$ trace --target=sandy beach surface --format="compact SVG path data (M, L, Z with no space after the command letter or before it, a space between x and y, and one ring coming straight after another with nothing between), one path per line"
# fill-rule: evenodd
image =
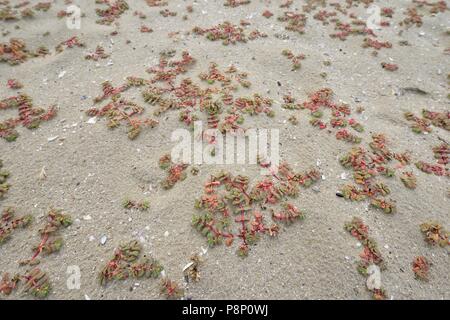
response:
M319 1L296 0L281 8L284 2L255 0L236 6L225 6L222 0L169 0L167 5L151 6L145 0L127 0L129 8L115 17L110 25L100 24L96 9L108 7L93 1L71 1L81 9L80 29L71 29L62 13L71 5L65 1L52 1L48 11L36 9L37 0L15 9L22 1L10 0L8 5L17 12L17 19L0 20L0 43L5 44L15 38L23 40L33 53L41 46L48 48L48 55L28 58L15 66L0 61L0 101L21 93L31 96L35 107L57 106L57 116L30 130L19 123L15 142L0 138L0 158L9 174L9 189L0 200L0 208L15 207L17 216L28 214L34 218L28 227L14 230L9 239L0 245L0 273L23 274L34 266L19 266L19 261L33 257L33 247L41 242L40 231L50 208L61 209L72 217L73 224L58 231L64 242L60 251L47 255L42 251L38 267L47 274L52 287L47 299L165 299L160 293L161 279L132 278L100 285L99 274L119 245L134 239L142 244L142 253L158 259L168 277L184 289L184 297L195 299L372 299L372 293L366 288L366 277L358 273L357 266L364 245L343 228L354 217L360 217L369 228L369 235L377 244L386 267L381 273L381 283L387 299L450 299L450 274L449 245L431 245L424 240L420 225L431 220L450 230L450 190L448 164L437 164L431 148L450 142L448 127L429 125L430 132L414 133L404 114L409 111L421 119L423 109L449 115L449 10L435 5L419 4L410 0L380 1L352 1ZM122 92L123 97L143 107L145 115L160 122L153 128L144 128L136 139L128 139L126 123L109 130L106 117L92 117L85 112L93 107L100 108L112 101L110 97L96 104L92 100L102 94L102 83L109 80L114 87L123 85L130 76L151 79L154 75L145 71L159 63L160 53L171 51L168 61L180 60L184 50L196 60L174 82L189 78L200 87L220 87L219 83L209 84L198 77L214 62L222 72L231 65L248 74L249 88L239 85L233 97L251 97L255 93L272 100L273 118L265 114L245 115L244 128L278 129L280 157L298 173L313 168L321 172L314 187L300 188L299 196L288 201L305 212L305 218L290 225L279 222L280 232L274 239L264 233L244 258L237 256L238 237L230 247L222 244L210 248L205 238L191 225L195 200L202 195L205 182L221 170L248 176L252 185L263 178L254 164L215 165L211 164L189 165L186 178L167 190L160 186L168 173L158 167L158 160L175 146L170 137L173 131L187 126L179 121L180 110L170 109L157 116L153 114L157 107L144 101L141 86ZM396 169L395 178L379 177L391 189L386 198L395 202L396 212L391 214L370 205L370 200L352 201L336 196L345 184L354 184L353 170L342 166L339 159L354 147L369 148L375 133L385 134L388 149L396 153L409 152L410 164L403 164L395 159L388 165ZM350 106L352 118L364 127L364 132L356 132L349 125L344 129L362 139L356 145L336 138L337 128L330 126L331 110L323 109L326 130L310 125L310 110L282 108L288 94L302 104L323 87L333 90L333 103ZM346 23L358 18L365 23L371 19L368 7L393 8L392 18L382 14L380 20L390 22L369 33L350 33L344 41L329 35L337 32L335 17ZM226 21L241 29L248 38L255 29L261 34L247 41L224 45L221 40L210 41L205 34L193 32L194 27L209 29ZM183 270L195 253L202 253L199 282L185 281ZM285 28L290 24L279 19L286 12L304 13L306 18L303 34ZM416 279L412 269L413 259L422 255L431 263L428 282ZM149 200L149 210L129 210L123 207L124 199ZM419 161L441 166L444 175L427 174L414 165ZM406 188L399 177L405 171L413 173L417 180L416 189ZM414 7L421 16L422 24L405 23L407 9ZM35 299L21 292L20 286L9 295L0 295L0 299ZM95 61L84 57L95 50L100 45L108 56ZM289 49L294 56L302 54L299 69L293 70L293 61L281 53ZM385 48L363 47L365 37L392 46ZM18 115L17 109L0 109L0 122ZM60 53L54 47L75 36L84 46L64 44ZM321 21L313 16L322 10L338 13ZM80 271L79 287L71 285L73 268ZM19 81L24 87L17 89L7 88L10 78ZM23 8L33 8L34 17L20 17ZM396 71L388 71L381 63L398 66ZM0 11L8 6L7 1L0 1ZM295 126L289 119L294 115L299 122ZM265 219L270 222L270 210L265 210ZM337 10L331 3L341 3L341 11ZM199 111L200 120L206 121L205 113ZM197 176L191 173L193 166L199 169ZM362 28L357 24L349 24L350 28ZM262 16L267 9L273 16ZM304 10L308 2L312 10Z

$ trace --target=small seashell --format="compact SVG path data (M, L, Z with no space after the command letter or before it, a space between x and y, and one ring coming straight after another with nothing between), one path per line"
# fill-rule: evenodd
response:
M89 124L95 124L97 122L97 118L95 117L90 118L87 122Z
M186 270L194 264L194 262L189 262L191 263L186 264L183 269L182 271L184 272Z

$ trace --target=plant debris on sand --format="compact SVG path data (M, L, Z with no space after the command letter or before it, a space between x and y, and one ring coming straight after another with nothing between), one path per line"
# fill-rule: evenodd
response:
M69 227L72 223L72 219L69 214L64 214L61 210L51 209L46 217L46 224L38 231L41 237L41 241L38 245L33 248L34 253L31 259L19 261L21 265L35 265L40 263L38 257L41 253L50 254L60 251L63 245L63 238L59 234L60 229Z
M100 273L100 284L105 285L109 282L115 280L124 280L132 277L137 279L140 278L158 278L163 270L162 265L155 259L146 255L142 259L141 256L142 247L136 239L129 242L122 244L115 250L113 258L107 263Z
M230 247L236 238L240 240L237 251L238 256L248 256L249 246L254 244L263 233L275 238L281 228L277 223L283 223L287 225L304 218L305 214L287 200L299 196L299 186L308 187L321 178L317 170L313 169L303 173L295 173L287 163L282 163L270 177L255 183L251 188L249 177L240 175L235 176L225 171L213 176L205 183L204 194L196 200L195 207L204 213L193 215L192 222L193 226L206 238L209 245L214 246L223 242ZM263 214L266 210L271 213L272 223L265 222L265 218ZM261 166L268 168L270 163L260 162ZM233 227L233 221L236 225L237 229ZM276 205L281 208L276 210ZM275 207L269 210L269 206Z
M373 239L369 237L369 229L360 218L354 217L351 222L345 223L345 228L350 234L361 242L363 246L363 251L360 255L360 260L357 268L358 272L365 276L372 276L368 272L372 265L377 266L381 271L386 268L385 263L378 248L376 243ZM386 293L384 289L376 285L372 288L367 287L372 293L374 299L379 300L386 298Z
M7 119L0 123L0 138L2 138L9 142L15 141L19 135L15 128L20 124L28 129L34 129L39 127L42 122L52 120L56 115L56 106L49 107L47 110L39 107L34 107L31 97L25 94L20 94L17 96L13 96L0 101L0 110L17 109L18 113L18 117Z
M0 246L7 240L11 237L12 234L16 229L28 227L32 220L32 215L26 215L19 217L15 217L15 209L11 207L7 207L9 208L4 209L1 215L0 224Z
M420 229L424 236L426 242L433 246L438 245L442 247L444 247L450 245L449 236L449 232L444 229L439 223L433 222L426 222L420 225Z
M429 261L423 256L419 256L414 259L414 260L412 264L412 269L414 273L416 278L424 281L428 281L429 279L429 270L431 265Z
M3 162L0 158L0 200L2 200L5 196L11 186L7 181L10 175L9 171L7 171L4 169L3 168Z
M23 274L16 274L12 279L8 273L4 274L0 283L0 293L3 293L5 295L10 295L18 286L21 281L23 283L22 294L28 294L38 298L43 298L47 297L51 290L51 286L49 278L47 274L38 268L35 268Z

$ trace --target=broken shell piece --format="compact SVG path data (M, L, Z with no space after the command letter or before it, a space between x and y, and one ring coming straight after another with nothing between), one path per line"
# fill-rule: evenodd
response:
M189 262L191 263L186 264L182 271L184 272L194 264L194 262Z
M45 169L45 166L43 166L40 172L39 176L39 180L45 180L47 176Z
M97 118L95 117L90 118L87 122L89 124L95 124L97 122Z

